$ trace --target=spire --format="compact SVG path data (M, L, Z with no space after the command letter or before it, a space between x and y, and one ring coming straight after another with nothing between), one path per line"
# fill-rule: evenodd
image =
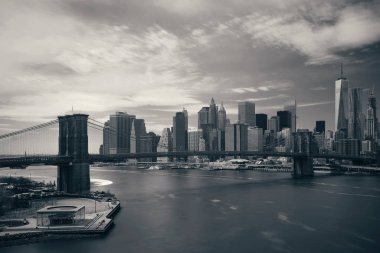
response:
M220 111L225 111L224 104L223 106L223 101L221 102L221 106L219 110Z
M213 98L212 97L210 104L211 105L215 105L215 102Z

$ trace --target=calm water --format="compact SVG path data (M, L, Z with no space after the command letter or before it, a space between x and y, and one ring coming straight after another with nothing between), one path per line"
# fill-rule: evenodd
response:
M166 252L346 252L380 252L380 177L352 176L317 176L312 179L294 181L289 174L258 173L251 171L219 171L177 170L155 171L129 169L118 167L91 168L91 177L95 180L92 190L109 190L117 195L122 204L122 209L115 219L115 226L105 238L95 239L56 241L2 248L0 252L45 252L49 253L70 252ZM55 167L31 167L25 170L0 170L0 175L30 176L35 179L48 181L55 180L56 172Z

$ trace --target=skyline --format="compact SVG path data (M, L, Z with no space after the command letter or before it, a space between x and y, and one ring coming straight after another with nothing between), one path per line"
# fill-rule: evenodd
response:
M295 99L298 105L297 127L312 129L316 120L326 120L326 129L334 130L334 81L340 74L340 62L344 62L344 75L349 79L350 87L372 88L378 85L379 75L380 31L375 28L380 26L380 4L374 1L317 1L313 3L298 0L279 5L274 1L246 3L239 1L224 1L216 7L211 1L182 1L173 5L164 0L151 2L148 9L144 4L133 1L98 1L92 2L55 0L57 1L2 1L0 11L1 30L0 35L0 54L4 60L0 65L0 85L2 89L0 108L0 133L10 132L43 122L70 112L73 106L75 112L85 112L104 122L115 111L124 111L146 120L147 129L160 134L163 128L171 125L172 116L184 106L189 113L189 126L197 127L197 112L214 97L218 107L222 101L231 122L237 121L237 104L241 101L253 101L256 105L256 113L265 113L271 116L281 109L286 101ZM380 91L375 88L375 95L379 98ZM368 91L364 91L363 98L368 97Z

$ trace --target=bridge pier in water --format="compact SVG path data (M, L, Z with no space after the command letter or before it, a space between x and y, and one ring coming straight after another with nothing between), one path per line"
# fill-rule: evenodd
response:
M58 116L59 126L59 156L69 156L73 159L69 164L58 165L57 176L57 189L66 193L79 194L90 192L90 178L89 165L88 142L87 125L88 119L88 115L82 114L73 114L75 115Z
M296 178L306 177L310 177L314 175L313 166L313 158L310 156L301 156L299 157L294 157L293 160L293 177Z
M311 155L312 151L312 135L310 131L302 131L299 130L295 133L293 133L293 151L295 154L293 157L293 177L296 178L306 177L310 177L314 175L313 164L313 156Z

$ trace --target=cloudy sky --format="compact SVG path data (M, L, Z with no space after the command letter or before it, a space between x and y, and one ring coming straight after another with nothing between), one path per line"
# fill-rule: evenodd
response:
M313 128L315 120L326 119L328 128L333 129L334 95L334 81L339 73L339 63L344 62L346 75L350 80L350 85L366 88L379 87L375 93L380 94L380 1L312 0L267 0L263 1L227 0L52 0L0 0L0 134L50 120L61 114L70 113L72 108L77 112L84 112L101 121L105 121L110 113L117 111L126 111L146 120L148 130L153 130L159 133L162 128L172 125L172 115L184 106L189 112L191 126L196 126L196 112L213 97L219 105L222 100L232 121L236 120L237 106L238 101L246 100L255 101L258 112L273 114L280 109L287 100L296 99L299 105L298 114L299 127Z

